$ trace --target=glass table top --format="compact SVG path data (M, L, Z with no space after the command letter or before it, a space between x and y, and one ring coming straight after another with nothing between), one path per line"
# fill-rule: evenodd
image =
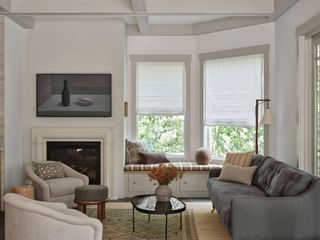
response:
M131 202L134 208L141 212L152 214L170 214L182 212L186 210L186 206L185 203L174 197L171 197L170 202L161 202L157 201L155 195L139 195L139 196L132 197Z

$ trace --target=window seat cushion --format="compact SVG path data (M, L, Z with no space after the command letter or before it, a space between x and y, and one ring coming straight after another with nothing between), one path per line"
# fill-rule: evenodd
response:
M222 168L222 165L218 164L199 165L195 162L172 162L169 164L172 164L182 171L209 171L210 169L219 167ZM159 164L128 164L124 166L124 171L149 171L159 166ZM170 163L166 163L164 164L168 164Z

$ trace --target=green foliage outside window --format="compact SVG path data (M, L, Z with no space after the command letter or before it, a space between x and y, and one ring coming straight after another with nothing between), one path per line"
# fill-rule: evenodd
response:
M234 126L216 126L214 127L209 127L210 140L211 144L211 149L213 156L218 157L224 159L227 152L236 152L255 151L255 128L249 128ZM263 153L264 145L264 128L260 127L258 132L259 136L258 140L259 142L259 153Z
M173 116L143 115L139 115L137 118L137 123L138 129L137 134L138 138L142 140L146 140L148 144L150 149L154 152L170 153L179 154L184 154L184 116Z
M184 116L172 116L146 115L139 115L137 118L137 124L138 128L137 135L138 139L145 140L148 144L151 151L176 154L184 154ZM215 157L224 159L226 152L234 152L255 151L255 128L249 128L234 126L216 126L214 127L209 127L210 141L210 149ZM259 153L263 153L264 145L263 137L264 133L263 127L259 127Z

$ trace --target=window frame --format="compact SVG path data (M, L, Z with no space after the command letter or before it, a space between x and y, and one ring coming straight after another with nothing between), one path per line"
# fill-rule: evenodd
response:
M313 93L314 80L313 45L312 38L320 33L320 22L319 24L320 15L319 13L296 28L297 45L298 55L298 70L297 74L298 82L298 112L299 116L298 127L298 141L297 145L298 153L298 168L314 175L316 171L315 160L316 162L315 153L315 142L314 129L315 129L313 121L314 117L314 106L313 102L314 98Z
M311 164L311 166L313 170L313 174L319 176L320 173L319 168L319 162L317 158L317 152L318 150L316 146L319 140L317 134L316 135L317 129L317 98L317 89L316 89L318 73L317 75L317 63L320 59L320 57L317 57L317 51L316 47L320 44L320 33L319 33L311 37L312 43L312 90L313 88L312 95L312 106L311 104L312 110L312 140L313 138L312 150L313 158L312 156L313 161Z
M136 78L136 70L138 62L185 62L185 88L184 99L185 103L184 126L184 155L180 156L172 154L167 156L169 160L176 161L191 161L191 153L190 120L190 89L191 67L191 55L175 55L169 54L167 55L130 55L131 67L132 90L131 99L132 104L131 119L131 133L134 138L137 138L137 117L138 115L136 111L136 93L137 89Z
M201 145L205 147L209 147L210 140L208 132L209 130L204 123L204 100L205 102L204 95L204 65L205 61L212 60L227 58L247 56L247 55L262 54L264 57L264 98L269 98L269 60L270 44L260 45L242 48L218 51L199 54L200 66L200 111L200 141ZM269 152L269 126L264 124L264 155L267 155ZM252 114L254 114L254 104L252 107Z

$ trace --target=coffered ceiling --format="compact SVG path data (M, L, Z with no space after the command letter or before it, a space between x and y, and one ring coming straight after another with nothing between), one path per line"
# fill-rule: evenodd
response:
M79 16L88 17L99 16L124 19L127 25L127 34L132 35L189 35L205 33L258 24L274 20L300 0L0 0L0 10L9 17L13 19L25 27L33 27L34 18L39 18L47 16L55 17L68 16Z

